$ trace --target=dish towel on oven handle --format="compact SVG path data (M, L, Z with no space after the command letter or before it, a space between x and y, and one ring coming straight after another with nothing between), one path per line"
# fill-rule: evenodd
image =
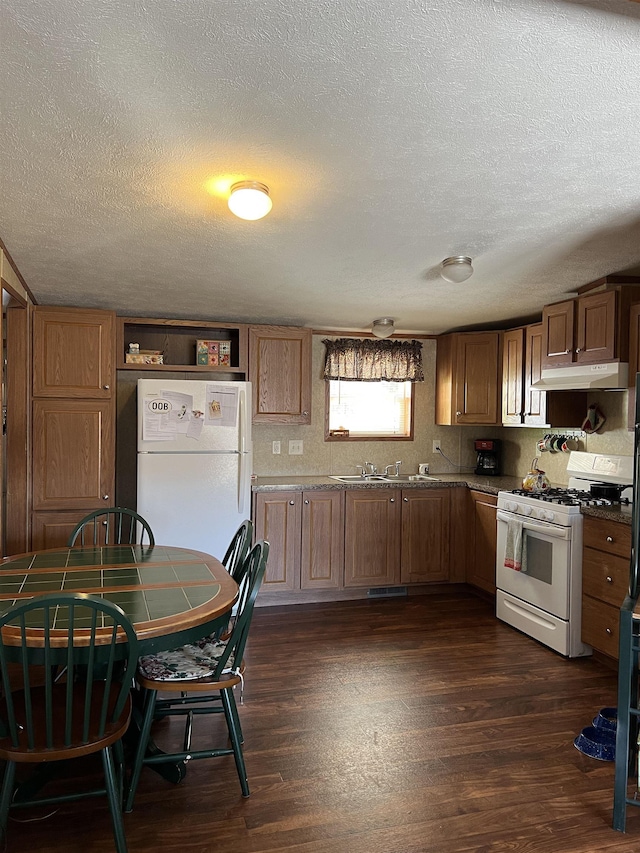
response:
M512 519L507 522L506 544L504 566L520 572L526 573L526 547L524 543L526 534L523 530L523 523L517 519Z

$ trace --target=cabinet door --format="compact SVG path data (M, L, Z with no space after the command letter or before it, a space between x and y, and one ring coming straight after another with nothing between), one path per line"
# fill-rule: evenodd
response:
M532 387L541 377L543 345L543 326L541 323L526 327L525 332L524 407L523 421L526 425L533 426L539 425L544 426L546 422L546 393Z
M496 518L497 508L497 497L472 490L470 494L472 503L471 518L471 534L468 540L469 550L467 564L467 582L495 595L497 522Z
M400 580L400 554L401 510L400 491L395 489L346 490L345 519L345 587L372 587L398 584Z
M457 424L479 424L496 425L500 423L498 400L498 372L499 332L461 334L457 336L456 353L456 411L455 415Z
M449 503L450 489L426 489L424 490L403 490L402 495L401 582L405 583L418 583L441 582L449 580L449 536L450 520Z
M616 358L617 299L618 293L614 289L580 297L577 302L578 308L575 359L577 363L597 363L611 361Z
M301 571L301 589L336 589L342 586L344 559L344 491L315 491L303 492L302 519Z
M300 585L300 550L301 504L302 496L300 492L278 492L256 494L255 513L255 540L266 539L271 546L263 585L265 590L274 591L279 589L288 590L298 589Z
M115 443L114 438L113 409L111 401L87 400L44 400L33 401L33 510L93 509L114 504Z
M34 550L57 548L66 546L69 538L76 526L87 514L86 510L76 511L59 512L49 511L32 513L31 546Z
M570 365L573 361L575 309L575 300L570 300L544 306L542 319L543 331L543 352L542 367L547 368Z
M523 417L523 364L524 342L524 328L506 331L503 335L502 382L502 422L506 425L518 425L522 423Z
M56 397L94 399L111 399L114 387L115 315L110 312L37 306L33 315L33 393L34 397Z
M249 328L249 349L250 369L249 378L253 385L253 422L269 423L306 424L311 423L311 352L312 334L310 329L290 327L266 326L257 326Z

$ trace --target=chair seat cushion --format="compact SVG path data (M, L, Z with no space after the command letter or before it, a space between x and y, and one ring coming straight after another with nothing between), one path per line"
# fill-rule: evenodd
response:
M220 640L213 635L178 648L139 658L138 667L141 674L149 680L164 681L173 681L194 680L208 677L214 674L227 645L225 641ZM234 667L233 653L226 663L222 672L227 673L232 672Z

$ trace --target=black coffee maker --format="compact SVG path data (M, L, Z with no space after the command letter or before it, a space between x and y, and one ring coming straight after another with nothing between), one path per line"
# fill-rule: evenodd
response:
M474 473L478 475L501 475L501 441L496 439L477 439L474 443L477 454L476 465Z

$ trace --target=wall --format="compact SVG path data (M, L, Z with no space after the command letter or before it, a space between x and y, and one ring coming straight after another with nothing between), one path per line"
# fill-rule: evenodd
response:
M432 473L469 472L475 465L474 438L500 438L503 443L503 474L523 477L529 469L532 458L537 455L536 443L548 430L527 428L446 427L434 425L434 416L436 340L423 340L424 383L416 383L414 441L324 442L325 387L322 377L325 349L320 335L314 335L312 357L312 423L307 426L254 424L254 470L259 476L347 474L356 472L355 466L371 460L380 469L397 460L402 460L402 473L407 474L415 473L420 462L429 462ZM633 433L626 430L628 392L600 392L589 397L589 402L596 402L608 418L600 434L587 436L580 441L579 449L593 452L633 455ZM553 483L566 484L567 455L559 453L542 453L539 466L544 469ZM288 454L288 442L293 439L304 441L304 452L302 456ZM441 439L443 451L451 462L432 452L432 440ZM281 455L272 454L272 441L281 441Z

